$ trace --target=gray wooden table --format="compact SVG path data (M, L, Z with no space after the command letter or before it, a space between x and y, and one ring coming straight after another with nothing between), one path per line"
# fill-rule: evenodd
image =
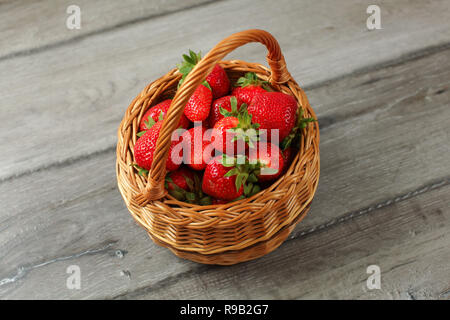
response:
M370 299L448 299L450 295L450 89L450 7L448 1L377 1L381 11L381 29L368 31L366 23L370 1L252 1L238 0L216 1L199 0L109 1L50 1L2 0L0 4L0 299L85 299L236 298L256 299L347 298ZM304 88L318 116L321 130L321 176L318 190L310 213L280 248L263 258L229 267L205 266L177 258L166 249L156 246L130 216L116 187L115 166L116 129L130 101L151 81L162 75L180 61L180 56L190 48L206 52L216 43L229 34L249 28L261 28L273 33L279 41L287 61L289 71ZM265 51L261 45L253 44L239 49L229 57L264 63ZM81 29L68 29L66 9L72 3L81 8ZM381 289L367 286L368 266L380 267ZM67 284L73 265L80 270L80 289Z

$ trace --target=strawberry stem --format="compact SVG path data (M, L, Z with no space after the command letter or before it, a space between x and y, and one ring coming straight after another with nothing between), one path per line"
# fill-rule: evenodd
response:
M233 167L223 176L227 177L236 176L235 183L236 191L243 187L245 196L250 196L260 191L260 187L256 184L258 181L256 174L260 171L261 165L259 162L255 164L250 163L247 157L241 155L236 157L231 157L223 154L223 159L222 164L226 167Z
M235 134L231 141L233 142L241 140L247 143L251 147L253 147L255 142L259 140L259 130L260 124L252 122L252 115L249 114L246 107L246 104L242 104L237 116L238 124L235 128L227 129L231 132Z
M178 84L178 88L180 86L186 77L192 70L195 66L201 59L201 52L196 53L190 49L189 50L189 54L183 54L183 60L179 65L178 63L177 67L179 71L182 75L182 77Z
M129 165L137 169L138 170L138 174L141 176L147 176L149 172L149 170L147 170L141 167L137 164L136 163L133 163Z
M258 76L253 72L248 72L243 76L245 77L240 77L236 82L235 86L245 87L251 85L260 86L267 91L272 91L272 89L271 89L268 81L264 81L258 78Z

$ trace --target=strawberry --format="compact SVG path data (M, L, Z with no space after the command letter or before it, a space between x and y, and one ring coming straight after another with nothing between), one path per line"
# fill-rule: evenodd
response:
M261 190L260 186L256 184L257 178L254 172L258 165L252 165L245 156L231 157L224 155L219 155L212 159L206 168L204 174L202 187L203 191L216 199L216 203L221 200L236 200L253 195Z
M239 99L233 96L225 96L220 98L213 101L208 119L209 126L212 128L217 122L225 117L225 116L221 111L225 110L230 113L229 115L237 116L237 115L242 103Z
M209 84L212 90L214 100L224 96L229 93L230 89L230 81L225 71L220 65L216 64L212 71L211 72L206 78L206 80Z
M221 66L217 64L206 78L206 82L212 90L213 98L216 99L224 96L229 93L230 89L230 81L225 71ZM178 65L178 69L183 76L180 82L182 82L187 75L195 66L201 59L201 54L193 51L189 49L189 55L184 54L182 63Z
M212 199L208 196L204 195L201 189L201 182L197 174L191 170L185 167L181 167L174 172L169 172L166 177L165 185L170 195L171 195L178 200L196 204L207 205L212 204Z
M235 117L227 117L217 122L213 129L213 133L211 141L215 149L223 153L226 153L230 155L234 155L241 154L245 151L246 147L245 145L239 144L236 138L237 134L235 131L239 124L239 119Z
M203 192L215 198L223 200L233 200L243 195L243 184L238 185L237 180L237 175L227 176L225 175L234 168L230 167L225 167L222 163L222 156L218 156L212 159L212 160L207 166L204 173L202 187Z
M269 88L267 82L259 80L255 73L249 72L243 77L239 78L236 84L239 86L232 90L232 95L237 97L239 100L248 105L250 104L254 96L266 92Z
M167 99L150 108L143 116L140 123L139 127L139 131L144 131L151 127L155 123L161 120L166 114L170 106L172 99ZM189 121L184 114L182 115L179 123L179 127L186 129L189 127Z
M184 155L184 162L190 167L195 170L204 170L209 162L213 156L213 148L210 141L207 136L205 132L207 129L202 126L194 126L194 127L184 132L182 136Z
M162 121L159 121L146 131L136 142L134 149L134 156L138 166L146 170L150 170L152 164L153 158L153 154L156 148L156 142L158 138L162 124ZM174 171L181 165L175 162L178 158L182 157L182 150L180 150L178 155L176 155L176 150L179 149L174 147L181 141L172 141L169 151L169 156L166 163L166 169L169 171Z
M256 169L254 172L259 182L263 182L268 181L275 179L280 176L283 171L284 164L285 160L281 151L275 144L263 142L258 142L255 147L249 150L249 160L250 164L256 163Z
M208 118L212 101L212 95L211 90L202 84L195 90L193 94L189 99L186 105L184 110L184 114L187 118L193 122L198 121L203 121Z
M246 110L246 105L242 104L237 116L227 116L220 120L214 125L211 140L211 142L216 150L231 155L243 154L248 147L249 146L253 146L253 142L257 140L258 131L257 130L260 125L252 123L252 117ZM224 116L229 114L226 110L222 110Z
M293 128L296 122L297 102L292 96L279 92L264 92L254 97L251 103L248 107L248 113L252 115L252 120L260 125L259 129L267 129L267 138L270 142L270 137L275 132L271 131L277 128L279 136L279 141L281 141L286 137L287 137Z
M212 89L210 85L207 81L204 81L194 92L188 101L185 107L184 112L187 118L193 122L198 121L204 121L208 117L210 110L213 97ZM201 58L200 53L196 53L189 49L189 55L183 54L184 61L180 64L178 64L178 69L182 76L179 82L178 86L180 86L183 82L186 77L198 62Z
M249 86L243 88L239 87L233 89L232 91L232 95L235 96L245 103L250 104L254 96L255 96L262 93L267 91L258 86L253 85L249 85Z

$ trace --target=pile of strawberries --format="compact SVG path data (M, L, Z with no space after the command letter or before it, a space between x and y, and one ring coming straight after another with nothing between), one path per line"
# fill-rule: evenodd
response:
M302 110L292 96L279 92L274 92L266 82L261 80L253 73L247 73L232 86L226 72L220 65L216 65L206 79L196 90L187 102L177 130L173 134L166 166L167 172L165 186L170 195L181 201L204 205L225 203L252 196L269 185L286 171L297 152L301 132L313 118L303 118ZM157 139L164 119L172 100L168 99L153 106L143 115L139 128L138 139L134 148L135 166L141 175L147 175L151 167ZM184 61L177 66L182 76L179 86L201 58L199 54L190 50L189 55L183 55Z

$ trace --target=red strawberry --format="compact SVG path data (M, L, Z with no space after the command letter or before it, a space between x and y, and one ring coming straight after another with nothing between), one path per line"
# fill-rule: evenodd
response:
M252 123L252 117L247 113L245 105L242 106L237 116L227 116L220 120L214 125L211 140L211 142L216 150L231 155L243 154L248 147L253 145L253 142L257 140L258 131L257 130L260 125Z
M262 93L267 91L258 86L252 85L250 85L246 87L238 87L233 89L232 91L232 95L235 96L245 103L250 104L254 96L255 96Z
M211 141L215 149L223 153L226 153L230 155L236 155L238 151L238 142L233 140L236 135L233 130L238 126L239 122L238 118L234 117L226 117L216 123L214 127L212 136Z
M269 142L273 129L278 129L279 138L279 142L273 142L278 144L286 137L287 137L293 128L296 122L297 102L292 96L279 92L265 92L254 97L251 103L248 107L248 113L252 115L252 122L260 124L259 129L267 129L267 137Z
M206 128L200 126L196 126L183 133L182 137L184 153L184 162L194 170L201 170L205 169L207 165L213 156L213 148L210 141L209 137L205 134Z
M238 175L225 176L225 175L235 167L225 167L222 163L222 156L217 156L208 164L205 170L203 178L202 189L205 193L215 198L223 200L233 200L243 195L243 183L238 188L236 181Z
M249 163L257 163L258 167L256 174L259 182L269 181L274 179L281 175L284 165L284 158L282 153L280 149L275 145L271 143L262 142L258 142L255 148L251 148L249 151Z
M209 125L212 129L217 122L225 117L221 112L221 111L225 110L231 114L229 115L237 116L237 112L238 112L241 106L241 101L237 98L233 99L234 96L225 96L220 98L213 101L208 120Z
M256 174L260 164L250 164L246 156L230 157L225 155L221 155L214 158L208 165L205 170L204 174L202 187L204 192L212 196L217 200L213 201L217 204L221 200L236 200L253 195L260 191L261 189L259 185L255 184L258 180Z
M187 118L193 122L198 121L202 121L206 120L209 114L211 106L212 100L212 91L203 84L198 87L188 101L186 105L184 110L184 114Z
M206 80L209 84L212 90L214 100L215 99L216 99L224 96L229 93L230 89L230 81L225 71L221 66L217 64L206 78Z
M212 91L213 98L216 99L225 95L229 93L230 89L230 81L224 69L219 65L215 65L213 69L207 77L205 81L207 82ZM183 75L180 84L189 73L201 59L201 54L190 50L188 55L184 54L182 63L178 65L179 72Z
M153 158L153 154L155 150L156 146L156 142L158 138L162 124L162 122L160 121L155 124L142 135L136 142L134 149L134 154L137 165L146 170L150 170L152 164ZM179 141L172 141L169 151L169 155L168 159L166 163L166 169L169 171L173 171L177 169L180 165L175 162L178 158L182 157L182 149L177 156L176 152L178 148L174 148L181 142Z
M249 72L243 77L239 78L236 84L239 86L232 90L232 95L235 96L244 103L248 105L250 104L254 96L268 91L266 90L267 86L267 82L259 80L255 73Z
M213 97L212 89L208 82L204 81L195 91L188 101L185 107L184 112L187 118L193 122L198 121L204 121L208 117ZM177 65L179 71L182 75L178 85L180 86L183 82L186 77L195 66L201 58L200 53L196 53L189 49L189 55L184 54L182 63Z
M143 116L140 123L139 127L139 131L145 131L155 123L161 120L161 113L163 118L166 114L173 99L167 99L150 108ZM182 115L179 123L179 127L186 129L189 127L189 121L184 114ZM150 119L154 120L149 122Z

